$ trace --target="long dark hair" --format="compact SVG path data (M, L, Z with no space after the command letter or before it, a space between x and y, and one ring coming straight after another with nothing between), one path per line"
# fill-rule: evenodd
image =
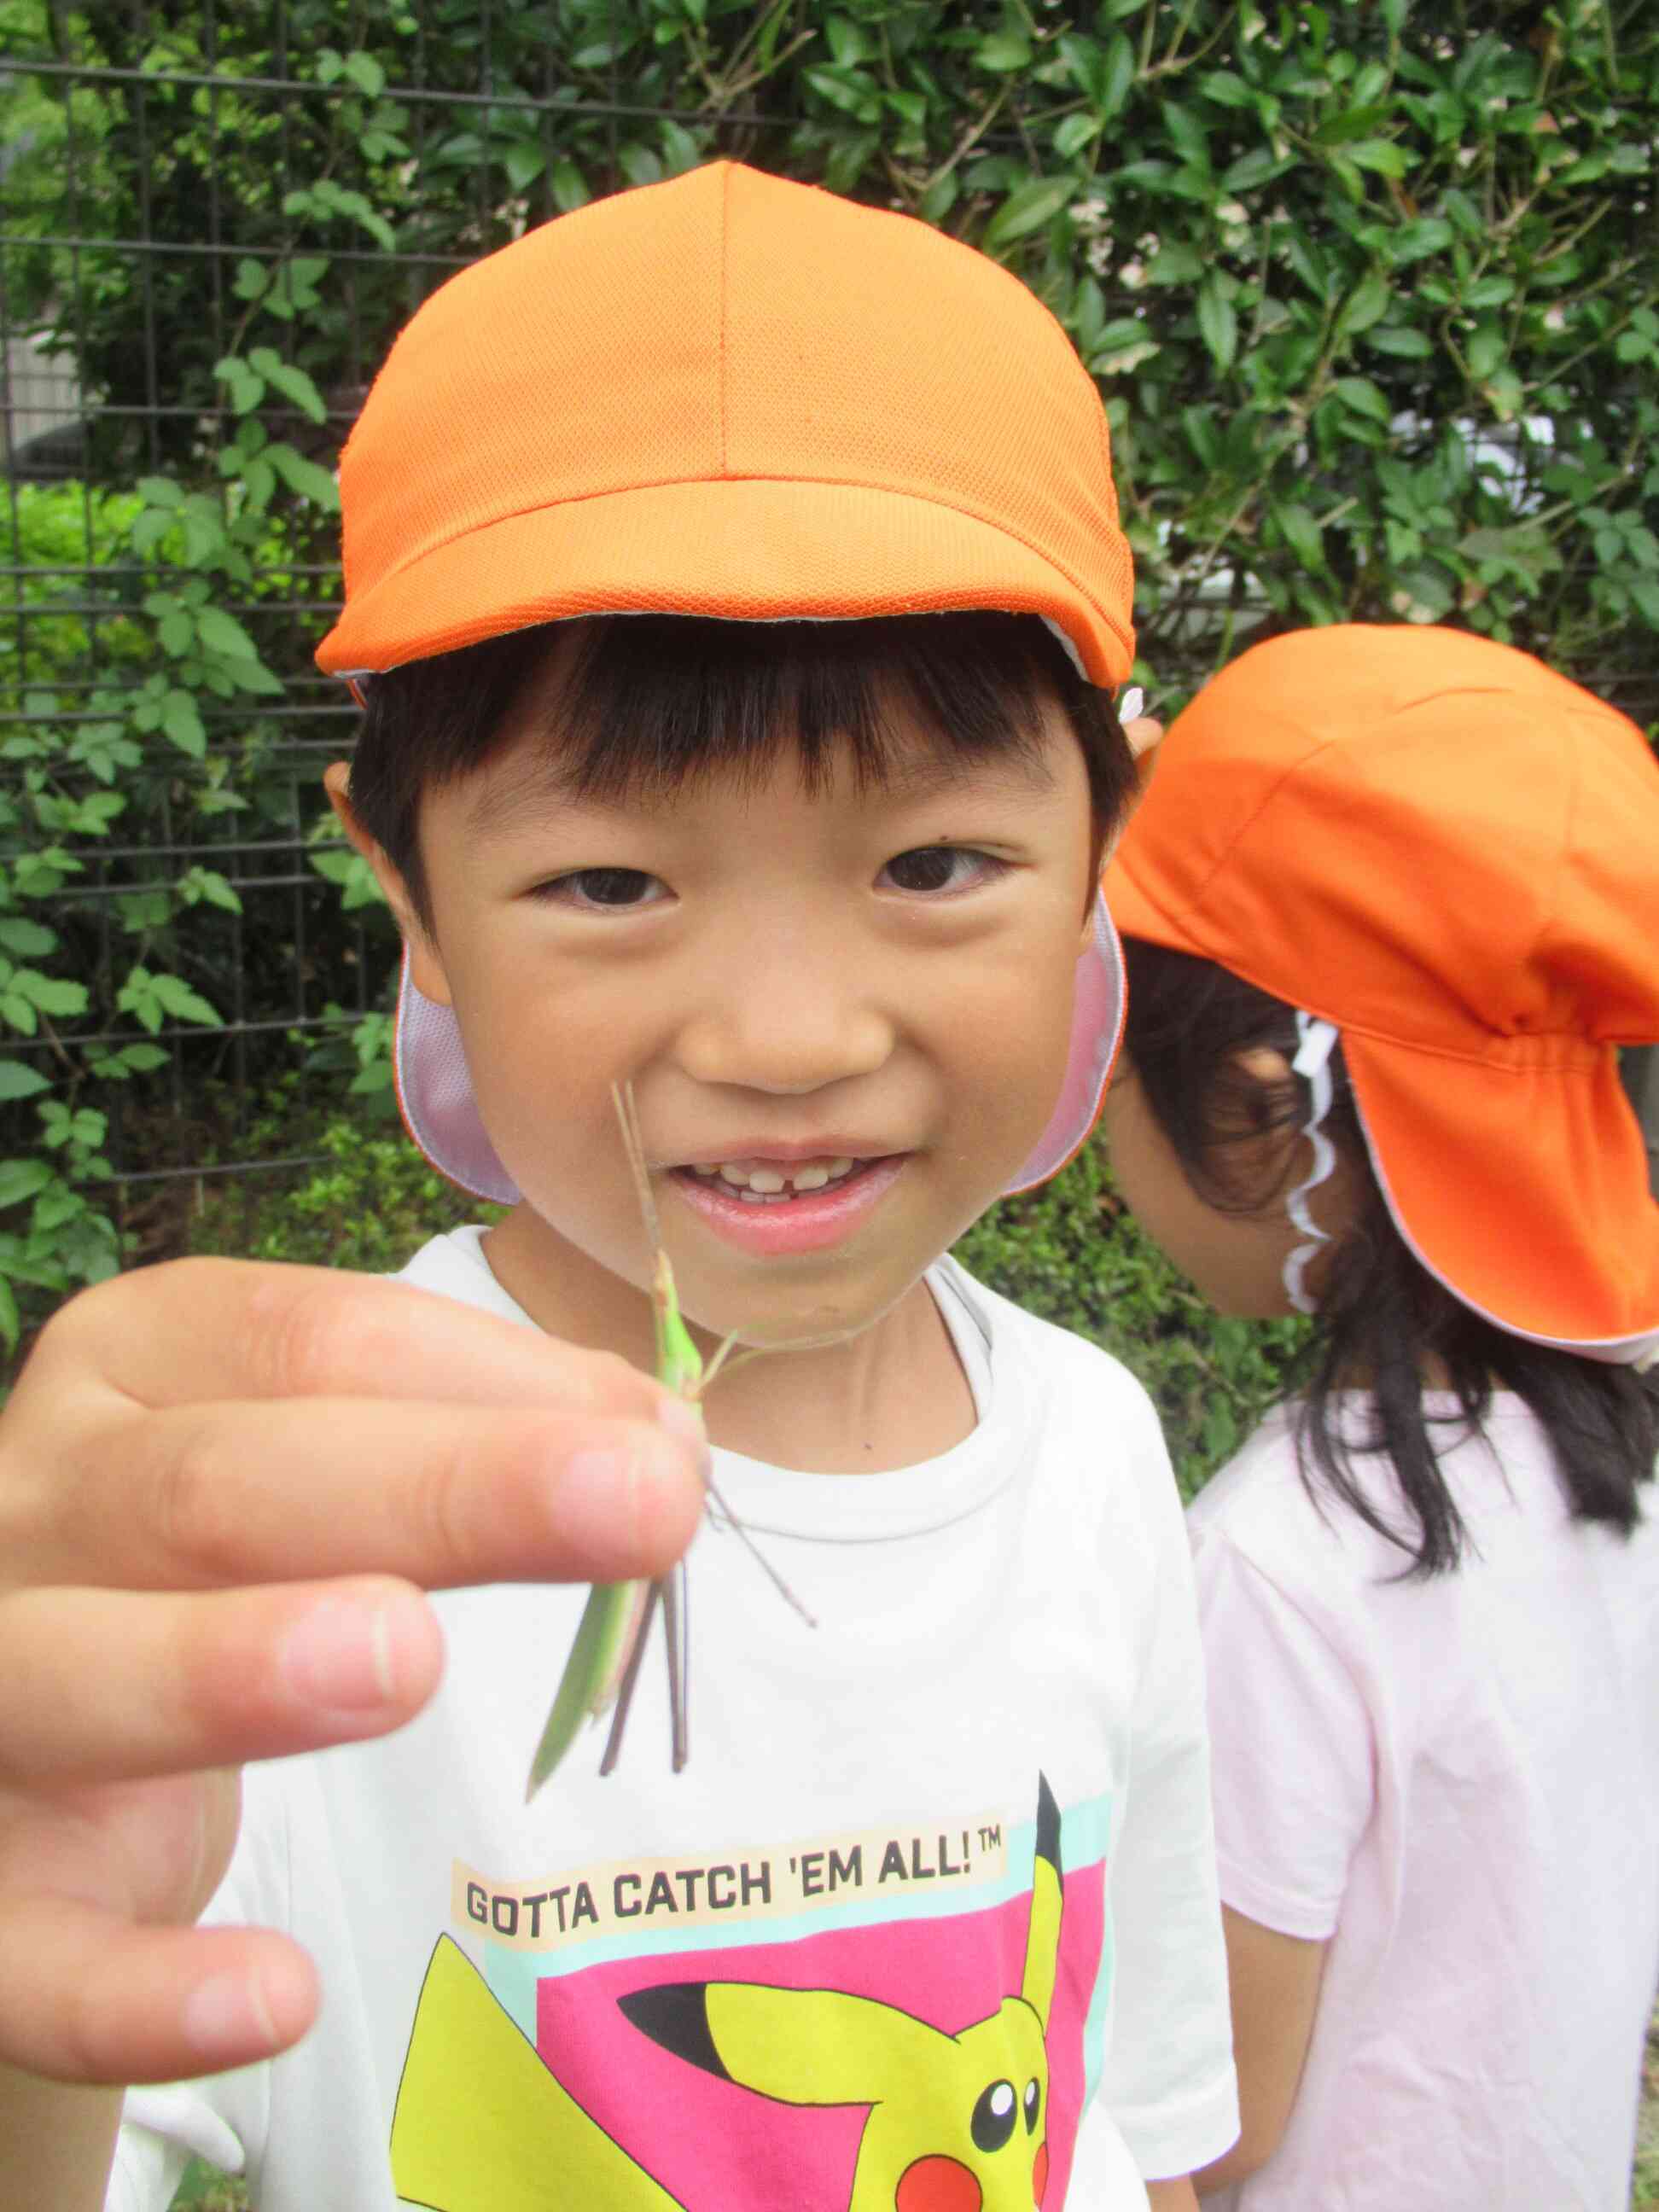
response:
M1316 1502L1333 1494L1408 1557L1407 1577L1454 1571L1469 1540L1461 1515L1439 1470L1438 1451L1484 1423L1496 1382L1522 1398L1546 1431L1571 1515L1630 1533L1641 1517L1638 1485L1651 1477L1659 1445L1659 1378L1514 1337L1463 1305L1413 1256L1395 1224L1373 1171L1339 1042L1330 1059L1334 1100L1323 1126L1362 1194L1354 1225L1332 1249L1307 1355L1297 1441L1303 1478ZM1303 1125L1310 1109L1308 1085L1293 1073L1277 1084L1252 1076L1237 1057L1253 1047L1273 1047L1289 1061L1298 1046L1294 1009L1224 969L1202 958L1131 938L1124 945L1130 986L1125 1048L1148 1105L1197 1195L1218 1210L1253 1214L1283 1196L1284 1181L1249 1188L1231 1151L1244 1139ZM1425 1373L1438 1369L1456 1403L1456 1414L1436 1419L1424 1408ZM1392 1466L1392 1486L1364 1480L1358 1462L1381 1457ZM1369 1419L1357 1417L1352 1391L1358 1382L1370 1401Z

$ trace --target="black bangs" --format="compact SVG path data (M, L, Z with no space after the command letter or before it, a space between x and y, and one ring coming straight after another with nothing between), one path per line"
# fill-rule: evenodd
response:
M1043 703L1054 700L1066 713L1084 754L1097 841L1109 836L1134 787L1133 764L1109 698L1081 678L1061 645L1037 617L970 611L843 622L750 623L651 615L602 617L529 629L373 678L351 771L351 799L359 819L398 868L423 918L429 918L417 835L420 795L487 764L517 728L543 723L560 783L575 797L615 801L670 793L697 776L713 773L763 781L787 748L795 751L808 790L821 791L844 751L863 786L880 786L915 752L894 726L895 702L914 715L943 754L971 764L1000 756L1034 765L1042 753ZM556 672L552 651L568 638L572 649Z

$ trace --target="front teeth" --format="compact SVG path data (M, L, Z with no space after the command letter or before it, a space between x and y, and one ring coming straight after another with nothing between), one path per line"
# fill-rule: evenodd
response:
M757 1204L784 1202L794 1195L818 1190L848 1176L859 1162L844 1156L826 1162L814 1162L787 1170L762 1166L749 1168L735 1164L696 1166L692 1171L706 1180L719 1178L745 1202Z

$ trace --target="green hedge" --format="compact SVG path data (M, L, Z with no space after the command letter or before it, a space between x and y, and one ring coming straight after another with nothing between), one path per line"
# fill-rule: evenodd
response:
M79 892L109 845L264 830L281 816L272 707L289 702L332 589L333 454L374 357L445 268L617 184L647 182L722 151L920 215L1002 258L1041 291L1072 332L1106 396L1138 569L1143 678L1164 710L1264 628L1350 617L1454 621L1533 648L1653 720L1659 608L1659 256L1653 194L1659 15L1645 0L1562 0L1557 6L1104 0L1092 9L923 1L497 0L488 11L422 0L345 15L329 0L275 8L89 9L0 0L0 146L9 164L2 298L9 327L53 333L100 399L79 575L39 586L108 607L95 652L73 615L48 626L0 613L0 708L27 714L0 749L0 1030L41 1050L0 1052L0 1334L122 1257L104 1193L106 1120L118 1085L142 1118L166 1097L155 1032L206 1033L299 954L278 933L235 933L235 894L221 867L125 864L104 934ZM373 898L355 860L320 847L313 863L356 913ZM360 1089L385 1085L383 1019L341 1054ZM0 508L12 558L39 557L40 511ZM205 208L229 254L130 251L132 238L199 241ZM337 930L304 955L343 1000ZM32 58L91 72L30 76Z

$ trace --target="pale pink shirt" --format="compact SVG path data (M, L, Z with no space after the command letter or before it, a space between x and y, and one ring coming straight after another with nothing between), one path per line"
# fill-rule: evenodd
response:
M1650 1516L1631 1539L1569 1519L1543 1434L1518 1398L1498 1395L1481 1438L1450 1442L1440 1462L1474 1540L1462 1568L1426 1582L1397 1580L1405 1556L1328 1496L1322 1516L1298 1480L1288 1417L1276 1414L1189 1510L1207 1664L1221 1896L1238 1913L1290 1936L1329 1940L1319 2007L1297 2102L1278 2152L1255 2177L1204 2203L1234 2212L1623 2212L1628 2203L1644 2034L1659 1973L1659 1534ZM1359 1460L1378 1499L1390 1495L1382 1462Z

